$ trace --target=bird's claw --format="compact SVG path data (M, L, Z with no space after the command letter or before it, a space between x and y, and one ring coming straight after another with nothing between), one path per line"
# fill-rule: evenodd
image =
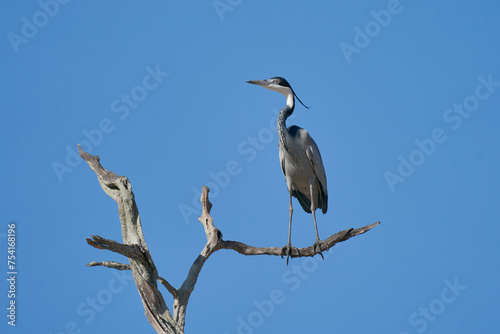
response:
M282 259L285 254L287 257L287 264L288 266L289 258L295 250L298 254L299 253L298 249L295 247L291 246L291 244L288 244L282 248L281 255L281 257Z
M319 253L323 260L324 260L324 258L322 254L323 249L324 250L328 251L329 249L329 248L328 244L323 241L317 239L313 246L313 249L314 253ZM324 249L321 248L324 247Z

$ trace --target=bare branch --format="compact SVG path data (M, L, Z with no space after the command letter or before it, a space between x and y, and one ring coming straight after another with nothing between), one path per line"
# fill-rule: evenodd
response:
M173 287L168 281L163 278L159 276L157 278L160 283L165 286L166 289L171 293L175 300L176 299L178 298L178 290Z
M143 258L142 254L138 248L134 246L125 245L112 240L103 238L95 235L91 238L86 238L88 244L96 248L101 249L109 250L120 254L125 256L129 258L133 258L139 260Z
M205 186L203 186L200 200L202 205L202 214L198 219L204 227L206 235L207 242L204 248L192 265L187 276L187 277L178 291L179 298L174 301L174 318L182 328L184 328L185 322L186 310L189 298L194 288L201 270L204 264L211 254L216 251L219 243L222 239L222 234L213 224L213 220L210 214L212 206L208 198L209 188Z
M85 266L92 267L97 266L101 266L115 269L120 270L131 270L130 265L121 263L119 263L112 261L102 261L100 262L94 261L89 263Z
M203 186L201 195L202 213L199 219L205 230L207 242L203 250L194 262L190 269L186 279L178 291L179 298L174 301L174 318L183 328L185 323L186 310L189 298L194 288L203 265L213 252L222 249L230 249L238 252L244 255L269 255L282 256L282 247L253 247L237 241L228 241L222 240L222 234L213 224L213 220L210 214L212 206L209 200L208 195L210 191L208 187ZM352 237L366 232L379 224L379 222L356 229L348 229L337 233L327 238L325 242L330 249L337 243L347 240ZM313 249L313 245L308 247L299 249L291 254L292 257L314 256L319 253Z
M240 242L234 241L227 241L223 240L220 245L220 249L230 249L244 255L269 255L282 256L282 247L258 247L250 246ZM368 231L379 224L381 222L377 222L357 229L349 229L341 231L331 236L324 240L330 249L332 247L337 243L345 241L353 237L364 233ZM290 257L311 257L319 253L317 250L315 253L313 245L308 247L298 249L298 252L294 250Z

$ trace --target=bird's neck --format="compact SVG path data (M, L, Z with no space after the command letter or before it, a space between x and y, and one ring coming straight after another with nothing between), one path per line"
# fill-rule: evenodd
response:
M293 113L294 109L294 98L293 93L290 92L287 96L287 103L286 105L280 112L277 119L277 125L279 137L280 142L281 146L287 149L285 143L285 139L288 134L286 126L286 119Z
M286 96L287 100L287 101L286 105L291 108L292 112L293 112L294 106L294 95L292 91L289 91Z
M278 128L279 130L281 124L286 130L286 119L293 113L294 109L294 96L292 91L288 91L286 95L283 93L285 96L287 100L286 105L280 112L278 116Z

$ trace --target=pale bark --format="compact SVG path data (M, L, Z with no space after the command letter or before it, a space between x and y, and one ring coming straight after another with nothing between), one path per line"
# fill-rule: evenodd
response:
M165 279L159 276L146 244L143 233L139 214L129 180L125 177L106 170L101 166L99 157L85 152L78 146L80 155L95 173L102 188L118 205L118 209L121 225L123 244L115 241L96 236L86 239L90 246L101 249L106 249L126 256L131 264L125 264L111 261L91 262L86 266L102 266L120 270L131 270L137 288L141 297L147 318L157 333L182 334L184 329L187 305L191 294L194 289L200 272L205 262L215 250L230 249L244 255L267 255L282 256L282 247L256 247L247 245L241 242L222 239L222 234L214 225L210 213L212 205L208 197L209 189L203 185L201 198L202 208L202 214L198 219L204 227L207 241L205 246L192 265L185 280L180 288L176 289ZM332 235L324 240L329 248L352 237L365 233L380 223L378 222L360 228L344 230ZM173 316L168 308L163 297L158 289L157 280L161 283L174 298ZM291 257L313 256L317 254L312 246L293 250Z

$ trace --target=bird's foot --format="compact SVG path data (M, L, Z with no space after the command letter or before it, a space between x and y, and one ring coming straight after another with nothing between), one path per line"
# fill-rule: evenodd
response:
M295 250L298 254L299 252L299 250L295 247L291 246L291 244L288 244L282 248L281 255L281 257L282 259L285 254L287 257L287 264L288 266L289 258Z
M319 253L323 260L324 260L322 253L323 250L328 251L329 249L329 247L327 243L318 239L317 239L313 246L313 250L315 253Z

